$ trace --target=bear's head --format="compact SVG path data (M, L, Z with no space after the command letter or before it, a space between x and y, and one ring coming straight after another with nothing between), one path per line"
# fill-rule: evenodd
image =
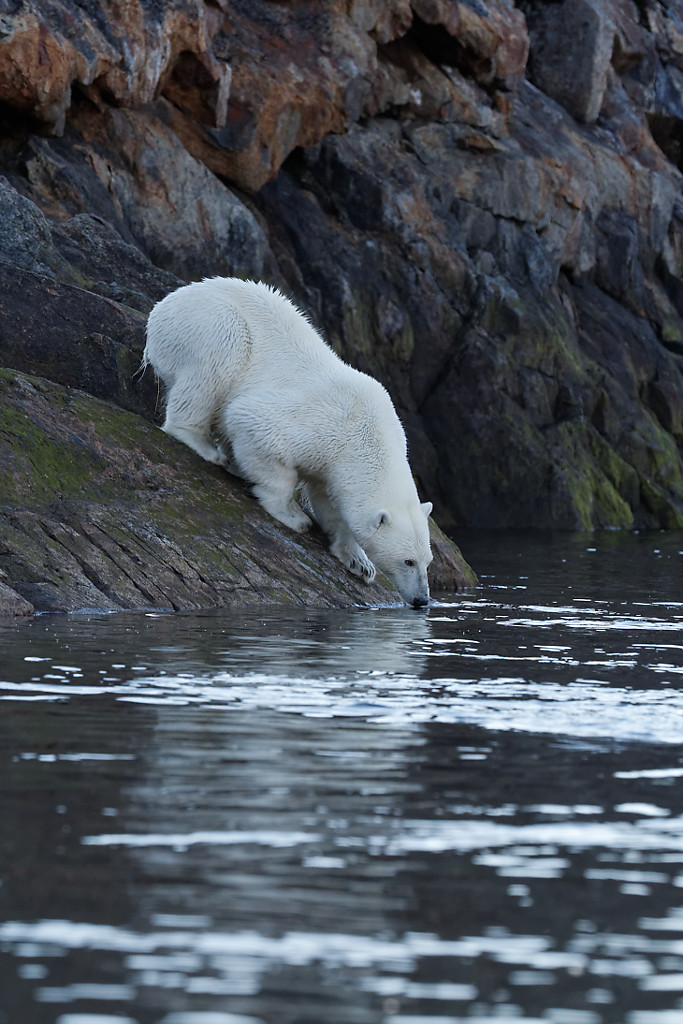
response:
M363 538L363 546L369 557L381 572L387 576L396 587L405 602L415 608L425 607L429 602L429 591L427 568L432 559L428 520L433 504L416 502L405 508L379 509L373 514L368 535Z

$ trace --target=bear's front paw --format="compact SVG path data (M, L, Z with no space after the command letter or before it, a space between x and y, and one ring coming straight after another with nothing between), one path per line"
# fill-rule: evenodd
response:
M375 567L365 555L362 560L351 558L347 566L352 573L361 577L365 582L369 583L374 580L376 572Z
M351 543L343 544L338 542L333 545L331 549L333 554L342 562L351 573L365 580L368 584L374 580L376 572L375 567L361 547L353 541Z

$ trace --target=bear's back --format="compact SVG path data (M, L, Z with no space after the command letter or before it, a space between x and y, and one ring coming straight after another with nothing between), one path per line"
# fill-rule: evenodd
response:
M204 288L207 305L220 318L230 314L246 326L252 364L275 362L285 364L295 371L314 368L318 371L338 365L344 365L315 329L307 317L292 302L276 289L262 282L246 281L233 278L214 278L203 281L199 287Z

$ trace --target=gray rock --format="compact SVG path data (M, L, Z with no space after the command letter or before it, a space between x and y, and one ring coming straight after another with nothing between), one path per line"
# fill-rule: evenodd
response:
M49 222L37 205L14 189L6 178L0 176L0 259L12 265L39 273L51 278L58 276L67 279L73 278L70 269L55 247Z
M140 249L123 239L114 226L104 218L88 214L80 214L65 220L49 220L37 204L17 190L6 178L0 176L0 259L11 267L28 271L65 284L74 284L147 313L154 303L182 283L180 279L154 265Z
M135 311L90 291L54 280L0 261L0 365L32 373L41 373L62 384L82 388L99 397L115 401L124 408L153 415L159 391L151 373L139 374L144 344L145 318Z
M530 73L535 84L569 111L576 119L585 123L592 123L597 120L603 101L616 30L612 20L599 0L564 0L564 2L536 5L529 11L528 20L530 43Z
M52 231L53 243L81 287L144 313L148 313L154 303L183 283L181 279L157 267L140 249L124 240L110 223L100 217L85 213L62 221L53 222Z
M608 294L627 303L635 312L643 308L643 271L640 262L638 226L634 219L617 210L602 210L597 222L598 241L596 267L596 283Z
M32 140L21 155L26 177L23 187L37 200L66 217L82 214L94 215L113 226L123 241L136 247L158 268L185 281L213 275L262 277L267 245L265 235L254 215L228 187L183 148L175 134L148 109L137 111L110 110L94 118L88 110L83 113L79 125L88 141L71 127L63 139ZM138 273L143 260L136 256L131 267L131 277ZM146 266L143 274L150 278L150 266Z

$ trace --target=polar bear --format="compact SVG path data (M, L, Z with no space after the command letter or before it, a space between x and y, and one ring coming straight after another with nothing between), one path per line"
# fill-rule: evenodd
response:
M167 388L164 430L209 460L248 480L261 505L277 520L301 533L312 524L304 504L329 538L332 553L353 573L371 582L377 566L395 585L405 602L419 609L429 603L427 567L431 560L428 520L432 504L420 503L407 458L406 436L387 392L377 380L346 365L321 338L306 317L283 295L265 283L215 277L181 287L156 304L149 315L143 365L151 364ZM294 493L302 482L301 505Z

